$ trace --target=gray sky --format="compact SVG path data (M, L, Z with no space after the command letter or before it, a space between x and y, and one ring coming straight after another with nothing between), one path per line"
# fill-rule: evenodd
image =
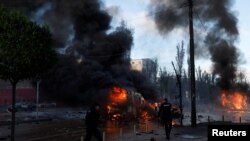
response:
M176 29L169 34L165 36L161 36L157 30L152 16L148 14L150 0L104 0L104 4L109 8L114 17L112 22L114 27L122 20L125 20L128 26L134 30L134 44L131 55L132 59L147 58L153 58L157 57L161 67L166 67L169 71L173 71L171 61L175 61L176 51L176 45L183 40L184 42L184 47L187 53L188 42L189 38L189 29ZM250 33L249 27L250 23L250 19L248 13L249 9L250 1L242 0L236 0L232 10L235 12L238 19L239 39L235 45L236 45L242 55L242 60L240 64L239 70L245 72L248 78L250 78L250 62L247 60L250 60L250 52L248 48L250 44L250 39L249 41ZM196 58L195 63L196 63L196 67L200 66L204 70L210 72L212 67L211 62L208 55L206 58ZM194 27L195 30L200 30L200 32L205 32L205 29L198 29ZM185 69L187 64L185 59L184 64ZM184 55L187 57L187 54Z

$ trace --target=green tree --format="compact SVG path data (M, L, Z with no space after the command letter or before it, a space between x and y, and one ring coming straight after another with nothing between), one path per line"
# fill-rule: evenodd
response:
M12 87L12 111L11 134L11 141L15 140L15 111L16 93L16 86L19 81L27 79L31 79L40 75L47 71L56 61L56 52L52 48L52 36L47 26L40 27L35 23L31 21L26 17L17 11L12 11L0 6L0 78L11 83Z

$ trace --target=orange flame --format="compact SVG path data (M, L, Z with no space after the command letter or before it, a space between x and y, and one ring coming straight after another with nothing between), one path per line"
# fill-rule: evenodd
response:
M142 112L141 110L140 116L141 114L141 119L146 120L150 118L150 113L149 115L148 111L144 110Z
M177 125L176 120L172 120L172 126L176 126Z
M156 103L150 103L149 101L148 106L152 109L156 109L154 108L158 107L158 103L154 102Z
M116 86L112 87L112 88L109 92L109 96L111 101L113 102L122 103L126 102L127 98L127 91L124 89L120 87Z
M107 113L110 113L111 111L111 106L109 105L107 105Z
M221 102L222 106L230 109L237 110L243 110L247 109L247 97L244 93L238 92L236 92L230 93L226 91L222 91L221 96Z

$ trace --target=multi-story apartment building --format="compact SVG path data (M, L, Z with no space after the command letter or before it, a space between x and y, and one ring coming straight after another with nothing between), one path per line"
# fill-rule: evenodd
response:
M131 69L134 70L141 72L145 75L153 82L157 81L156 80L157 74L157 62L152 60L153 59L146 58L144 59L137 59L131 60Z

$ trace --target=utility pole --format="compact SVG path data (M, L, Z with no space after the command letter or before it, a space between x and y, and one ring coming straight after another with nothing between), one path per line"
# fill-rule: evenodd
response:
M178 74L176 70L173 61L172 64L177 78L177 82L179 87L179 103L180 105L179 106L181 114L180 121L180 125L183 126L183 111L182 96L182 91L181 78L181 74Z
M37 87L36 94L36 119L38 119L38 115L39 101L39 87L41 80L39 79L38 78L36 82L37 86L36 89Z
M16 102L16 91L17 81L13 81L12 83L11 81L12 87L12 107L11 116L12 114L11 119L12 117L11 124L11 141L15 141L15 129L16 121L15 119L17 110L16 108L16 104L15 106Z
M191 76L191 125L192 127L196 127L196 95L195 78L195 71L194 54L194 43L193 26L193 0L188 0L189 6L189 24L190 40L190 60Z

